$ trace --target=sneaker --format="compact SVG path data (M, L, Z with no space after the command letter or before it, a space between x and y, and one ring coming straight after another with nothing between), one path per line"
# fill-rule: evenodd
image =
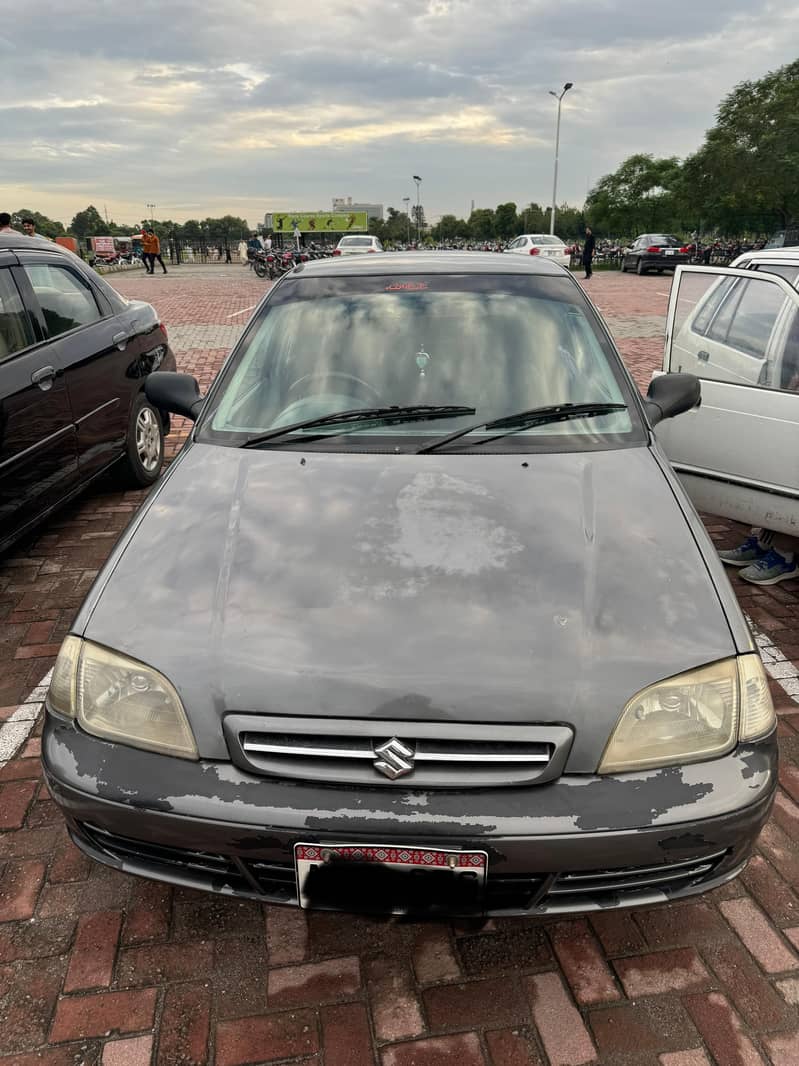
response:
M740 571L741 578L751 583L762 585L770 585L799 576L799 568L793 558L789 561L772 547L761 559Z
M747 567L763 558L769 550L761 547L757 536L751 535L743 543L734 549L718 551L718 556L724 564L741 567Z

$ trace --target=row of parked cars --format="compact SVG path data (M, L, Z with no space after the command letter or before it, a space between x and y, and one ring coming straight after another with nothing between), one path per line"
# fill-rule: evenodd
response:
M689 268L676 275L663 372L639 395L604 324L574 277L547 257L444 253L330 258L291 271L269 290L208 393L167 363L120 361L146 318L145 355L162 329L145 305L122 304L55 250L47 265L66 272L105 311L114 343L72 361L95 369L87 419L72 418L62 435L81 455L92 450L80 435L104 405L120 414L113 433L91 434L107 465L131 459L123 444L140 410L189 417L194 432L115 547L63 644L50 685L42 747L46 779L77 845L97 860L128 872L210 891L308 907L434 914L553 914L656 903L719 886L739 874L769 813L777 781L775 716L757 649L688 492L709 483L750 490L794 513L799 493L790 451L778 480L756 484L756 465L740 471L731 448L701 457L693 450L703 419L721 419L723 390L797 400L786 375L799 307L787 257L743 263L732 271ZM11 274L4 337L13 323L41 314L51 296L26 283L30 248L2 245ZM0 358L0 377L37 351L20 378L56 363L57 345L91 326L73 317L71 329L39 335ZM758 366L733 378L732 362L740 353ZM35 423L37 394L28 393L26 425Z

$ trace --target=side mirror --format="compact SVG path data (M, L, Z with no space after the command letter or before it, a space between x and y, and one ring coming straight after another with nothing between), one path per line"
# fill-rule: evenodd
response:
M165 371L157 371L148 375L145 381L144 390L148 400L157 408L186 417L192 421L196 420L203 402L197 380L189 374Z
M701 401L701 382L695 375L684 373L660 374L651 380L648 389L645 404L650 423L653 427L664 419L674 417L700 405Z

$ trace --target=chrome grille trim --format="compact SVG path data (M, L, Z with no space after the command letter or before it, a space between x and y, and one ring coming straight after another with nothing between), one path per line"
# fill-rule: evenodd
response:
M333 785L355 784L379 787L428 788L464 788L516 786L552 780L561 774L573 740L572 728L562 725L525 725L391 721L367 719L333 719L237 714L227 714L222 723L233 762L250 772ZM377 749L392 739L400 745L413 769L404 769L396 781L386 775Z

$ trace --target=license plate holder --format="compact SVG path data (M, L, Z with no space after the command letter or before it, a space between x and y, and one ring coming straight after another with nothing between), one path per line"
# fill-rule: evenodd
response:
M297 843L294 851L298 898L301 908L339 910L398 915L447 913L474 914L482 912L487 875L488 857L486 852L417 846Z

